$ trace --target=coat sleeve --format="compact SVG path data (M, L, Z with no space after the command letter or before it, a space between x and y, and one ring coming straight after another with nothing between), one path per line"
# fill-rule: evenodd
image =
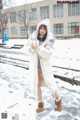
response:
M36 49L34 49L31 47L32 43L35 43L36 37L36 31L34 32L30 35L28 40L27 43L27 48L28 52L33 53L37 52L36 51Z
M35 50L31 47L31 46L34 41L30 39L28 39L27 44L27 51L31 53L33 53L37 51Z

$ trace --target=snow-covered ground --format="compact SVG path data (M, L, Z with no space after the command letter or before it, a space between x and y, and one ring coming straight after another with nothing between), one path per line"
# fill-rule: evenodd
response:
M63 109L61 112L58 112L57 113L55 104L54 99L51 95L50 91L45 87L42 88L43 94L44 104L45 102L44 111L42 112L37 114L35 111L37 105L36 100L32 97L30 92L29 89L29 70L16 66L14 66L8 62L7 61L7 65L5 62L3 63L0 62L0 120L2 120L1 116L2 118L3 113L7 113L7 115L8 115L6 120L54 120L80 120L80 86L72 85L66 82L61 81L61 80L56 78L56 81L59 88L61 92L61 94ZM61 41L57 40L55 43L54 47L54 51L52 60L52 64L55 66L58 66L80 70L80 60L79 51L80 39L77 38L77 39ZM0 48L0 55L4 55L7 57L9 57L5 59L8 59L10 57L23 60L29 60L30 58L26 50L26 46L25 46L21 49L16 50L12 49L6 49ZM23 41L21 40L17 41L9 41L8 46L10 45L10 46L15 43L19 44L23 44L26 45L26 40Z
M75 70L80 70L80 58L79 54L80 48L80 39L78 38L74 39L66 40L61 41L59 40L55 42L54 47L55 48L53 56L54 56L54 60L53 58L54 62L52 62L56 65L54 66L59 66L63 67L61 66L68 68L77 69Z

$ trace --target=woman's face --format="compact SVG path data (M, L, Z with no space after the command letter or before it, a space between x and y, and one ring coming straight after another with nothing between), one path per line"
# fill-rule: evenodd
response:
M41 26L39 30L40 35L45 35L47 32L46 27L42 26Z

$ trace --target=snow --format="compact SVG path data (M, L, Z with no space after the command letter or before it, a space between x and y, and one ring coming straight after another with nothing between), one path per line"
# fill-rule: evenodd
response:
M76 70L80 70L80 61L79 63L80 59L79 57L80 43L80 39L76 38L78 39L64 40L66 41L63 40L62 42L58 40L59 41L56 41L54 46L55 50L54 51L54 55L55 57L53 59L54 62L53 63L58 66L58 65L61 66L67 67L70 68L75 68ZM61 60L56 59L58 58ZM66 60L66 65L65 63Z
M0 57L0 120L2 120L1 118L1 114L3 113L7 113L8 115L7 120L54 120L52 119L59 120L80 120L80 86L73 85L69 83L63 81L57 78L56 77L56 82L59 88L61 93L61 97L62 101L63 109L61 112L56 111L55 101L50 92L46 87L42 87L42 92L45 105L44 107L44 111L40 113L36 113L35 110L37 106L37 103L35 99L31 95L29 88L29 70L19 67L20 64L24 65L22 66L30 67L29 64L30 57L27 51L26 50L27 41L25 39L24 41L20 40L12 41L12 40L7 43L7 46L11 46L16 43L19 44L24 44L24 47L21 49L6 49L0 48L0 55L1 57L1 55L6 57L7 58L3 59ZM73 38L75 39L67 40L56 40L54 47L52 61L52 65L57 66L65 67L68 68L78 70L80 71L80 60L79 51L80 39L76 38L78 39ZM13 60L9 58L16 58L15 63L11 64L9 63ZM69 77L73 77L75 73L77 76L77 72L76 74L75 70L73 74L69 74L68 73ZM63 71L62 72L61 69L59 70L60 74L64 74ZM54 68L53 71L57 71L58 70ZM25 62L20 62L20 60L25 60L23 61ZM18 65L19 66L14 66L14 64ZM4 60L4 63L1 62ZM28 61L29 62L26 62L24 61Z

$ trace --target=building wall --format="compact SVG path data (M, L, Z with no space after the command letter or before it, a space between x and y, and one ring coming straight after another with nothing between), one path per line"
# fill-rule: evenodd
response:
M79 32L78 36L80 36L80 8L79 11L79 15L75 16L68 16L68 3L62 3L63 5L63 17L60 17L54 18L53 13L53 5L57 4L57 0L44 0L44 1L33 3L24 5L11 8L2 10L2 13L8 12L8 17L9 15L8 20L8 22L6 26L7 29L8 27L8 34L10 38L25 38L27 37L26 33L25 35L20 35L20 27L23 26L24 26L24 24L20 24L20 22L18 21L14 23L12 23L10 22L10 18L9 14L14 11L18 14L18 11L26 9L26 13L29 13L32 8L36 8L37 14L36 19L32 21L29 21L28 19L29 23L29 27L32 26L37 26L37 24L41 21L40 12L40 8L45 6L49 6L49 17L51 24L51 30L54 34L56 37L72 37L76 36L75 32L74 34L69 34L68 31L68 22L79 22ZM63 25L63 34L58 34L60 33L56 34L54 32L54 27L52 27L56 24L60 24L61 22ZM12 36L11 32L11 28L13 28L13 27L17 29L17 33L15 35L13 34ZM29 28L28 34L30 34L30 30ZM26 23L27 23L27 19L26 18Z

